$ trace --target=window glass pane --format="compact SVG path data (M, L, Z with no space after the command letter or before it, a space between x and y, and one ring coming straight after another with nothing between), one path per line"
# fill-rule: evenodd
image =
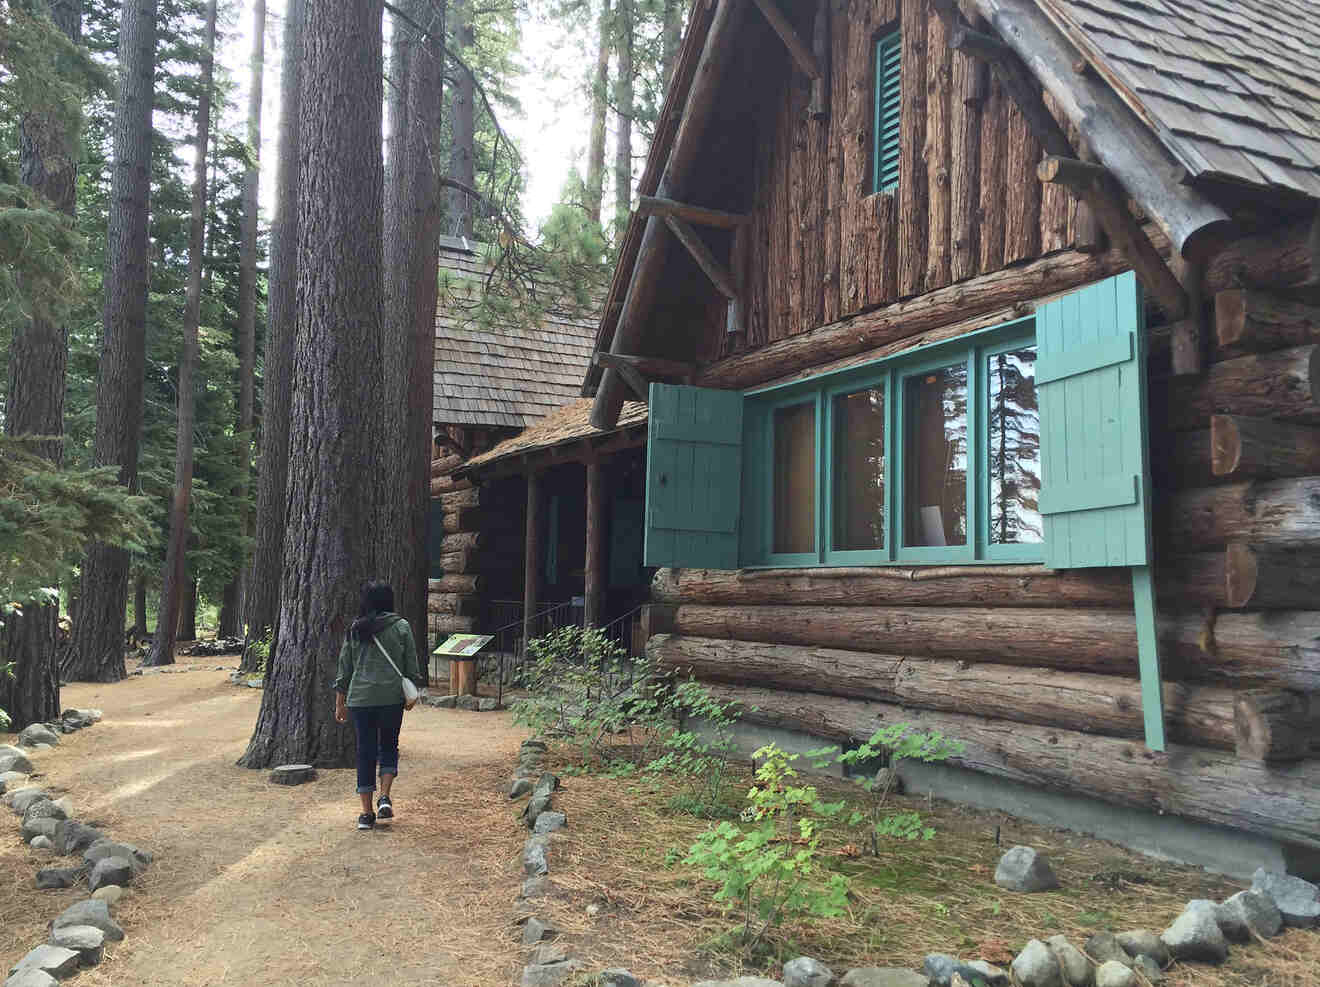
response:
M816 468L815 445L815 406L813 402L775 410L774 416L774 465L773 540L772 553L809 553L815 550L815 500Z
M885 547L885 472L886 468L885 399L883 386L877 386L835 397L833 405L834 442L833 485L833 549L838 550L876 550Z
M987 356L988 423L989 427L987 457L989 472L989 539L992 544L1037 544L1043 541L1042 523L1038 508L1038 496L1041 484L1039 416L1034 379L1036 349L1034 345Z
M966 473L967 469L967 363L961 363L908 377L904 383L905 447L905 544L915 546L965 545L967 541Z

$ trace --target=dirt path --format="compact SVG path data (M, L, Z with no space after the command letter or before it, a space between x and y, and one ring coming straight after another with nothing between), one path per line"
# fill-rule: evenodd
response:
M106 719L34 758L44 788L70 794L78 817L155 853L156 863L114 911L128 938L108 950L103 966L78 976L79 985L344 984L352 983L485 985L513 982L520 964L510 928L519 875L514 859L521 838L509 805L496 791L509 772L521 736L506 714L477 714L419 708L405 718L394 825L359 834L352 771L322 771L317 783L294 788L272 786L265 775L233 766L246 745L261 697L259 691L233 687L211 659L192 672L135 677L115 685L72 685L63 690L64 706L102 708ZM14 818L5 812L0 837L0 973L43 939L49 920L87 891L35 891L32 875L57 861L22 845Z

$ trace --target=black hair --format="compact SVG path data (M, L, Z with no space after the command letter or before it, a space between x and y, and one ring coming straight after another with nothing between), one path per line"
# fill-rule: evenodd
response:
M372 617L378 614L394 612L394 591L388 582L381 580L377 581L373 580L363 584L359 612L359 617Z

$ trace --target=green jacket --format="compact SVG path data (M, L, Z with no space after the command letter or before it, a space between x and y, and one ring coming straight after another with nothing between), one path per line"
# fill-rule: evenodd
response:
M355 641L350 633L340 652L334 690L346 694L348 707L366 707L402 704L404 700L400 676L390 665L368 635L364 634L361 642ZM381 614L373 626L375 635L400 671L420 687L424 686L418 661L414 637L407 620L396 614Z

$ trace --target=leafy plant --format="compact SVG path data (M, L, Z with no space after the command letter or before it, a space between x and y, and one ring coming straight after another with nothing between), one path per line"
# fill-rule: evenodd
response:
M704 832L692 846L684 863L700 867L705 877L721 884L713 898L743 915L739 941L746 950L753 950L769 930L789 918L809 916L830 917L842 914L847 906L848 878L837 873L824 877L818 858L822 823L843 813L845 802L822 803L814 786L797 784L796 755L788 754L771 743L753 754L760 763L741 818L746 828L724 821Z
M838 754L837 761L846 767L855 767L880 761L892 768L899 761L907 759L929 763L938 762L963 753L964 747L960 742L952 741L937 732L924 733L915 730L906 722L877 730L866 742L851 750ZM854 825L866 821L872 855L879 856L879 839L931 840L936 831L925 824L920 814L914 811L893 813L888 811L887 802L896 777L893 770L882 770L856 780L868 794L866 813L855 813L850 820Z
M266 674L272 641L272 632L268 629L263 636L249 645L254 661L255 674L263 676Z
M667 701L678 724L667 729L661 742L664 753L647 766L653 771L673 774L688 781L689 791L670 802L675 808L696 815L716 817L730 812L726 804L731 778L731 761L736 749L732 729L742 712L738 702L722 702L714 698L704 686L690 678L675 685ZM688 720L699 720L704 726L703 734L685 728Z

